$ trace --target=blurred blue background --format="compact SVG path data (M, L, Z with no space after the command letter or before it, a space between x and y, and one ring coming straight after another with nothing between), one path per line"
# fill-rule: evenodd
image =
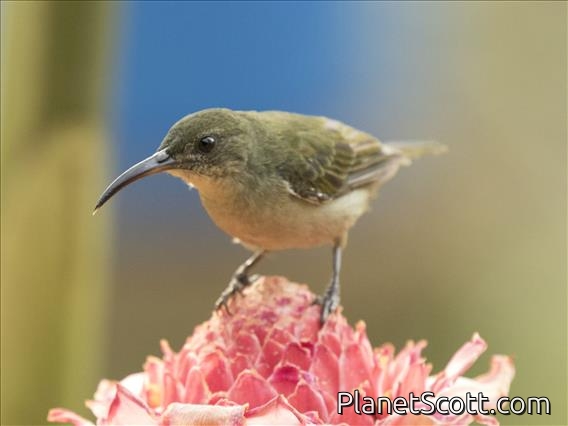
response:
M3 364L2 395L20 384L21 388L2 411L3 424L39 423L50 406L65 405L78 411L99 377L120 378L141 368L147 354L159 354L158 340L165 337L177 349L195 325L209 317L212 305L233 271L248 254L214 226L200 205L198 193L168 176L156 176L128 187L94 218L85 219L104 186L121 171L153 152L171 125L186 114L209 107L262 110L277 109L333 117L383 139L436 139L450 146L447 156L422 160L397 175L351 233L342 273L344 314L353 322L364 318L374 345L390 341L400 348L407 339L429 339L426 355L438 372L454 351L477 330L488 341L490 353L511 354L519 370L510 394L550 396L554 416L501 418L504 424L566 424L566 3L222 2L129 2L108 6L87 42L101 50L101 72L93 76L100 95L98 124L104 133L94 145L105 149L87 160L82 170L92 170L93 178L77 184L84 201L73 214L82 219L80 229L94 229L100 242L90 284L80 296L90 311L85 323L100 330L87 349L83 332L75 330L78 345L63 344L66 327L58 323L45 331L50 338L44 349L69 378L59 390L57 377L48 377L46 389L33 390L14 375L5 378L3 374L26 356L17 350L16 325L36 329L25 308L45 281L18 275L23 263L3 258ZM330 274L330 253L326 248L304 252L272 254L259 268L261 273L286 275L289 279L308 283L317 294L323 290ZM3 200L3 230L12 229L11 237L3 237L3 248L26 241L16 225L18 214L6 210L17 201L9 191ZM21 29L18 37L4 37L3 68L15 75L26 67L8 66L17 62L27 30ZM59 315L71 321L78 312L61 308L61 298L36 303L49 315ZM17 78L3 77L3 105L19 102ZM21 12L2 3L2 36ZM60 86L61 93L83 93L76 73L67 72L69 83ZM85 28L74 24L78 6L70 11L59 5L72 32L83 33ZM13 164L3 150L3 187L17 184L7 165ZM82 367L90 374L80 389L69 384ZM100 355L97 362L87 362L81 353L68 350L77 346ZM24 248L40 258L52 248L33 243ZM485 372L489 356L485 355L471 372ZM22 172L32 170L30 156L20 156ZM64 47L51 52L54 62L66 56ZM24 408L32 391L37 413ZM77 49L77 63L82 63L89 49ZM48 25L33 30L44 36L54 30ZM37 360L37 371L48 369L47 360ZM3 149L15 135L3 133ZM60 202L52 196L42 206ZM73 122L73 118L62 115L61 123ZM25 292L14 283L28 282ZM37 198L34 188L25 199ZM87 292L101 289L95 298Z

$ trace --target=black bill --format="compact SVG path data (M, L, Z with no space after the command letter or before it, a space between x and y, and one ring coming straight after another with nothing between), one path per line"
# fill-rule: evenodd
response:
M166 170L174 168L176 163L174 159L169 156L164 148L164 150L159 151L131 167L114 180L105 190L101 196L94 209L93 214L115 194L123 188L131 183L148 176L162 172Z

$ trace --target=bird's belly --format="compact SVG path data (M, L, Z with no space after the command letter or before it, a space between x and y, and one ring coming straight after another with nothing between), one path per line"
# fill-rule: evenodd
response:
M347 231L365 211L369 201L370 193L368 189L359 189L330 202L320 205L314 205L287 195L280 199L268 200L260 206L249 205L241 203L237 206L233 205L225 205L203 199L204 206L215 223L228 234L238 239L244 245L252 249L281 250L296 248L309 248L333 243L344 237Z

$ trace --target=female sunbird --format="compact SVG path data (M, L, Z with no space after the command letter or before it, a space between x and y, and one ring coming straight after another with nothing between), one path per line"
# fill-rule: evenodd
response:
M125 171L106 188L95 208L95 212L113 195L128 184L147 176L162 172L178 177L191 186L198 189L203 205L215 223L244 246L255 253L234 272L229 284L216 302L216 308L227 307L228 299L251 283L249 271L269 251L305 248L327 245L333 246L333 268L331 281L325 293L314 302L322 305L321 318L322 324L339 303L339 277L342 250L346 243L348 230L366 210L381 185L394 176L400 166L410 164L410 160L426 154L437 154L445 151L445 146L435 142L402 142L385 144L369 134L332 119L277 111L236 111L215 108L188 115L173 125L154 154Z

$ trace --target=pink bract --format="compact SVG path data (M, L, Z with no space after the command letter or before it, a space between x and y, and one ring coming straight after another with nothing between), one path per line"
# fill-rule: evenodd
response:
M166 341L161 341L163 358L149 357L142 372L131 375L119 382L104 380L100 383L93 400L87 402L99 425L228 425L255 424L333 424L382 425L469 424L474 421L484 424L498 424L494 417L478 415L443 416L438 413L430 416L358 415L351 406L342 415L337 414L337 392L358 390L362 396L408 397L410 392L418 395L425 391L432 391L437 396L465 396L466 391L476 395L481 392L489 398L493 407L499 397L507 395L514 375L513 363L508 356L492 356L490 372L473 379L462 376L486 349L486 343L476 334L458 350L441 372L431 375L431 367L420 354L427 342L409 342L397 355L392 345L386 344L374 349L368 340L364 323L359 321L353 329L340 312L331 316L322 328L319 323L319 307L312 305L313 295L306 287L278 277L265 277L244 291L244 297L236 297L229 306L233 314L214 313L210 319L197 327L178 353L174 352ZM51 409L48 421L70 423L77 426L94 424L66 409Z

